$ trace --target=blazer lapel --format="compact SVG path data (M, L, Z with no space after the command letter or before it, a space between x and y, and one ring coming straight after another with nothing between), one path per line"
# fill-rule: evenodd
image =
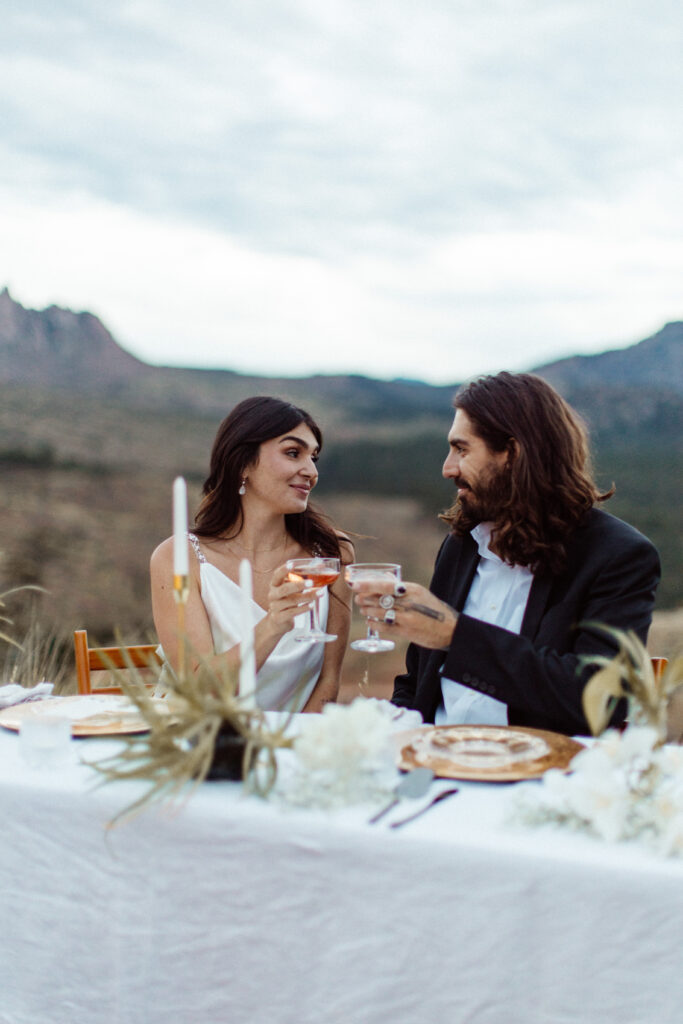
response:
M441 576L441 586L435 587L435 592L458 612L463 610L479 561L478 547L473 538L468 535L461 540L455 559L447 568L448 576L447 581ZM521 635L532 638L536 633L547 604L554 581L550 575L534 576L520 632Z
M452 570L451 585L448 602L457 612L462 611L474 577L479 560L478 546L469 535L463 540L457 561Z
M534 577L530 592L521 628L520 635L530 638L534 637L547 604L552 585L552 578L548 576Z

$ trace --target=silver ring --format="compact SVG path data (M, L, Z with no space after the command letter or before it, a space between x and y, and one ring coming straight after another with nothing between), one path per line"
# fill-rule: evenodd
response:
M387 609L393 609L395 602L394 596L390 594L383 594L379 599L379 603L382 608Z
M386 610L383 620L384 623L388 625L393 625L395 621L396 617L396 612L392 607Z

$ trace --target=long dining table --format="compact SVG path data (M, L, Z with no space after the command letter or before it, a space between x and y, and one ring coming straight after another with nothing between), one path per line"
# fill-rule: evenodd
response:
M459 792L401 829L389 826L407 811L402 804L375 825L367 823L375 807L358 806L336 811L300 809L245 794L237 782L204 782L183 802L149 808L111 828L110 820L144 791L139 782L106 783L85 763L115 750L116 739L71 740L66 763L56 767L31 767L23 760L18 735L0 728L0 1024L286 1024L437 1024L678 1024L683 1016L683 863L656 856L641 845L610 844L558 828L526 828L516 823L514 809L519 790L539 783L459 783ZM448 783L437 779L429 796Z

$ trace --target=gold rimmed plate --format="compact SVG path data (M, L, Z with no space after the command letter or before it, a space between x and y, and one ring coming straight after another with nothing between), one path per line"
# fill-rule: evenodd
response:
M584 746L579 742L559 733L518 726L446 725L422 727L395 735L400 749L398 765L402 770L411 770L417 767L428 767L439 777L473 781L520 781L539 777L552 768L567 770L573 758Z
M126 696L117 694L97 695L79 695L51 698L19 704L0 711L0 726L12 731L19 731L25 718L60 716L70 719L72 735L76 737L95 736L112 736L146 732L150 729L136 707ZM152 698L159 711L169 710L165 700Z

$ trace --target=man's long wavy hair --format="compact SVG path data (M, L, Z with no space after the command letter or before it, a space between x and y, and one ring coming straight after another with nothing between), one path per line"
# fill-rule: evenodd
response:
M508 563L527 566L535 573L559 573L566 567L567 543L585 515L596 502L607 500L614 492L614 487L602 494L594 481L586 429L582 421L561 396L545 381L535 375L502 373L478 378L461 387L454 398L454 407L466 413L476 434L482 438L493 453L509 452L502 482L502 500L493 527L496 551ZM471 528L457 498L455 504L440 517L450 523L453 532L462 536Z
M260 445L266 441L292 432L303 423L312 431L320 450L322 446L322 432L309 413L283 400L266 396L243 399L220 424L212 449L208 476L203 485L203 498L195 518L194 532L201 537L218 537L230 539L238 535L243 525L243 513L238 491L246 470L257 462ZM335 529L322 513L309 505L304 512L285 515L285 529L308 553L331 557L341 557L339 540Z

